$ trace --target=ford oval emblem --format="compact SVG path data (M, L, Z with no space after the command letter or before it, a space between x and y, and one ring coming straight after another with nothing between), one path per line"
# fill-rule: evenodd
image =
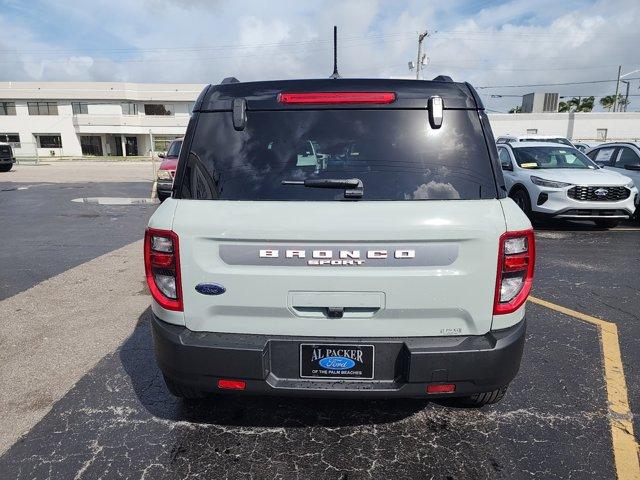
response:
M344 357L340 356L331 356L323 358L319 361L320 366L326 369L333 370L346 370L355 367L355 361L349 358Z
M201 283L195 286L195 290L200 293L206 295L219 295L225 293L226 289L222 286L218 284L212 283Z
M605 196L608 194L608 190L604 188L599 188L594 191L595 195L600 196L600 197Z

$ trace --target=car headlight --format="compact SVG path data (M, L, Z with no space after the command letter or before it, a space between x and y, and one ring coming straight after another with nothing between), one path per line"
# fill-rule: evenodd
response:
M530 178L533 183L539 186L547 187L552 188L562 188L567 187L572 185L571 183L567 183L563 182L547 180L536 176L531 176Z
M172 180L172 178L171 174L169 170L159 170L157 174L157 179L160 180Z
M635 186L635 184L633 180L629 181L626 185L625 183L625 187L630 188L628 189L633 189Z

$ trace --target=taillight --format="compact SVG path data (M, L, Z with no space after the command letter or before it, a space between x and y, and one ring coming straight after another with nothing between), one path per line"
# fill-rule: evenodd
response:
M283 92L278 95L278 102L285 104L386 104L393 103L396 98L395 92L327 92L297 93Z
M534 273L535 257L535 242L533 229L523 231L507 232L500 237L499 243L498 264L495 296L493 314L505 314L514 312L523 305L531 291Z
M153 229L149 228L145 231L144 250L145 267L147 283L154 300L163 308L168 310L183 311L180 271L178 235L173 231Z

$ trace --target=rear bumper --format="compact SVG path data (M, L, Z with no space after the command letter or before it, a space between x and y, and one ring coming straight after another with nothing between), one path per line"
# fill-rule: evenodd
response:
M154 316L152 323L157 361L164 374L175 382L210 392L227 392L216 387L219 378L246 380L245 394L309 396L370 397L374 398L403 397L431 398L469 395L474 393L491 391L509 383L518 372L523 350L526 327L525 319L514 327L480 336L389 338L344 338L275 336L195 332L183 327L166 323ZM300 378L299 343L374 344L376 353L374 364L375 376L373 380L313 380ZM427 395L425 389L428 383L456 383L455 394Z
M0 164L7 164L9 163L14 164L15 162L15 158L13 157L3 157L1 158L0 159Z

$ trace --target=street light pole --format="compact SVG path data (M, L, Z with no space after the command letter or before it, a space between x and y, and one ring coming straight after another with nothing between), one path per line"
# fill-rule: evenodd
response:
M617 79L613 108L613 112L616 112L618 104L619 86L620 86L621 72L622 66L620 65L618 69Z
M416 80L420 80L420 74L422 67L423 63L422 54L422 44L425 38L430 35L426 29L425 32L420 34L419 37L417 57L416 66Z

